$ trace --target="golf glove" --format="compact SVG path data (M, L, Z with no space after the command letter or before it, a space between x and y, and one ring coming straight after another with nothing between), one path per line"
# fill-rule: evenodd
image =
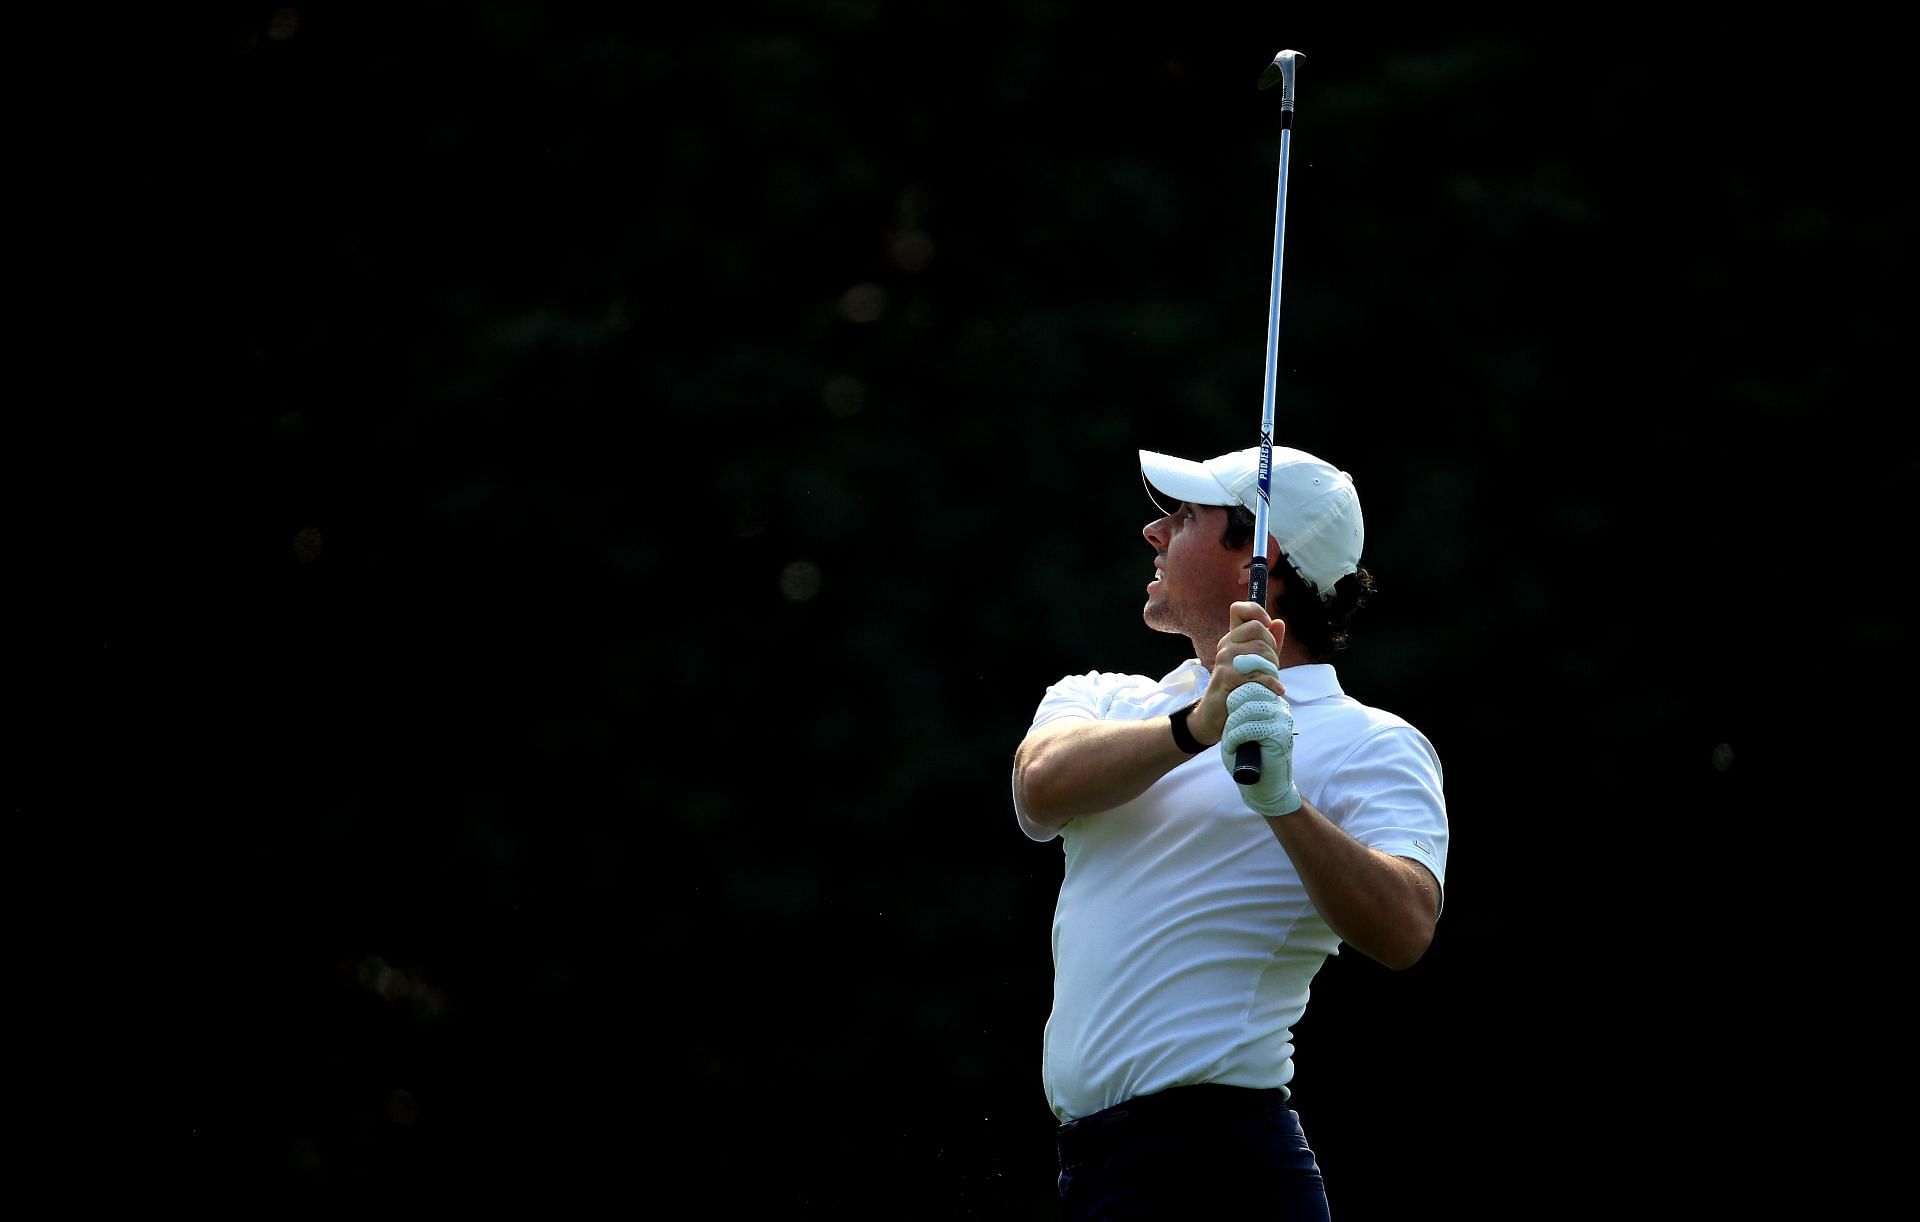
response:
M1261 779L1249 785L1239 785L1242 800L1253 810L1265 816L1279 816L1295 812L1303 803L1292 777L1293 720L1288 702L1257 682L1247 682L1234 689L1227 697L1228 714L1219 748L1226 767L1231 775L1239 745L1254 741L1261 747ZM1236 670L1245 675L1259 670L1277 676L1278 668L1267 659L1254 655L1239 655L1232 660Z

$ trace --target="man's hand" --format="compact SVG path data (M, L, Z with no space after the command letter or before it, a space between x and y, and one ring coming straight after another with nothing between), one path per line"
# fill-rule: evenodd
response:
M1202 743L1218 743L1228 714L1228 697L1236 687L1244 684L1269 687L1275 696L1284 695L1284 686L1279 683L1277 666L1271 665L1260 671L1241 666L1239 660L1256 656L1275 663L1286 631L1284 622L1271 619L1257 603L1242 601L1230 605L1230 631L1220 638L1210 680L1197 710L1189 717L1189 729Z
M1248 681L1237 686L1228 694L1225 730L1219 745L1225 767L1232 774L1239 745L1256 741L1261 748L1261 775L1259 781L1239 787L1242 799L1251 809L1265 816L1282 816L1298 810L1303 802L1292 779L1293 720L1287 701L1259 682ZM1232 658L1235 670L1244 675L1259 673L1277 676L1278 666L1260 655L1244 654Z

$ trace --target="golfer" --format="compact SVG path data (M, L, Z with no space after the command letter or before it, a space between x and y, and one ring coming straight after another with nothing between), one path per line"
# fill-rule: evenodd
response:
M1053 924L1054 996L1044 1035L1043 1086L1056 1118L1063 1218L1329 1218L1327 1191L1291 1098L1293 1028L1304 1012L1315 971L1343 944L1395 970L1413 966L1428 949L1440 912L1449 832L1439 759L1430 741L1406 720L1347 695L1332 664L1373 584L1361 561L1364 523L1351 476L1305 451L1271 447L1268 607L1246 601L1258 488L1258 447L1198 462L1142 450L1141 472L1159 515L1142 529L1154 560L1142 616L1148 628L1189 638L1195 655L1161 678L1108 671L1065 676L1047 688L1013 760L1012 800L1019 826L1035 841L1062 840L1065 862ZM1259 744L1260 779L1244 787L1232 778L1235 750L1245 741Z

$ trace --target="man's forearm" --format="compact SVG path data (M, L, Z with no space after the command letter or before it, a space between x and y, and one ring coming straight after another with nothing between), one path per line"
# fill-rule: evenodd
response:
M1307 802L1296 812L1266 820L1290 856L1317 910L1343 942L1396 971L1411 966L1423 956L1431 940L1439 914L1439 895L1433 875L1413 860L1383 854L1354 840Z
M1137 797L1174 767L1192 758L1175 744L1167 718L1158 717L1141 720L1083 720L1051 723L1032 732L1015 751L1014 798L1017 813L1031 824L1056 831L1074 818L1111 809Z

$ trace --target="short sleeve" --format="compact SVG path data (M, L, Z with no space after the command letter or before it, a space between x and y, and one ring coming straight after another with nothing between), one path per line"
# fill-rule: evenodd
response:
M1413 726L1402 723L1382 728L1364 738L1340 764L1318 808L1357 841L1381 852L1420 861L1444 889L1449 830L1440 760L1430 741Z
M1029 732L1051 722L1067 720L1097 720L1102 716L1110 699L1109 684L1100 672L1088 672L1081 675L1068 676L1047 687L1029 726ZM1058 830L1045 828L1029 820L1019 806L1016 783L1014 798L1014 807L1018 824L1029 839L1044 842L1058 838Z

